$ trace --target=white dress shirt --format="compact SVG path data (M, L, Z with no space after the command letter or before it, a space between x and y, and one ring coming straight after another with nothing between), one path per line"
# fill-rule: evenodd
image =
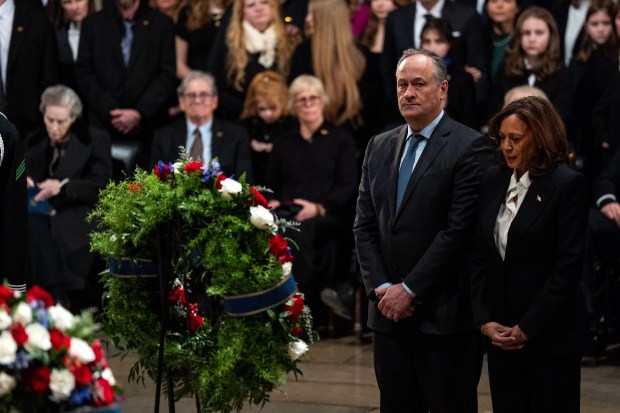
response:
M421 42L420 37L424 26L426 22L426 15L429 14L437 18L441 18L442 17L441 13L446 0L440 0L429 10L423 7L420 1L415 2L416 12L414 26L414 44L416 48L420 48Z
M572 58L573 50L579 34L585 22L587 11L590 5L590 0L581 0L576 8L572 3L569 7L568 16L564 38L564 56L565 65L568 66Z
M514 219L531 184L529 176L529 172L524 173L518 181L515 170L512 175L504 203L500 207L494 230L494 236L496 245L502 258L505 259L505 254L508 234L511 224Z
M212 135L212 131L213 117L209 121L198 127L200 131L203 145L203 153L202 160L205 164L210 162L212 157L211 150ZM185 148L188 152L192 147L194 140L194 132L197 126L188 120L186 118L187 130L186 144Z
M5 93L6 91L7 69L9 49L11 39L13 24L15 9L15 5L14 0L6 0L0 7L0 74L2 78Z

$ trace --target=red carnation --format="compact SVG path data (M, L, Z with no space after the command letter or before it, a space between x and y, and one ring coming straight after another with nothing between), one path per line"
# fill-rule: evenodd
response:
M13 297L13 291L1 285L0 286L0 303L7 303L9 299Z
M255 206L262 206L266 208L268 208L267 200L265 198L260 191L253 187L250 187L251 194L253 195L252 205Z
M34 392L38 394L43 394L47 392L49 386L50 380L50 371L47 367L43 366L37 366L39 367L34 367L28 370L26 374L25 380L27 384L31 387Z
M103 351L101 347L101 341L97 339L96 338L91 346L95 356L95 363L100 363L103 359Z
M291 312L291 315L287 319L288 321L293 323L297 321L301 315L303 311L304 307L304 301L302 297L294 297L288 301L293 301L289 305L287 301L282 310Z
M186 305L186 300L185 291L182 289L178 288L174 288L169 292L168 296L168 300L170 304L176 304L179 300L182 305Z
M201 328L204 323L204 318L200 316L193 314L189 313L188 318L189 328L191 332L194 332L200 328Z
M170 164L167 164L160 161L158 164L154 165L153 171L157 177L161 180L165 180L171 173L171 171Z
M291 262L291 264L294 260L294 258L292 255L288 254L284 255L282 255L277 257L281 264L283 264L287 262Z
M218 189L218 190L222 188L222 186L221 182L227 178L224 174L220 174L217 176L216 183L216 189Z
M274 256L279 257L284 255L288 255L288 244L286 240L279 234L278 234L271 238L269 242L269 247L270 251Z
M55 305L55 301L49 293L36 285L27 291L27 302L29 303L35 300L40 300L44 302L45 307L50 307Z
M101 406L113 404L114 398L113 390L108 381L102 378L98 378L96 382L96 387L93 393L93 399L96 406Z
M10 331L14 340L18 346L24 346L28 339L28 336L24 328L21 324L17 323L16 323L11 326Z
M301 331L301 327L299 326L297 326L292 329L291 334L296 337L298 337Z
M62 333L60 330L54 328L50 330L50 339L52 346L54 350L59 351L63 349L63 347L67 350L70 346L70 338Z
M84 364L81 364L72 368L71 367L71 371L74 376L77 383L86 385L91 384L93 380L93 376L92 372L88 366Z
M200 162L193 161L188 163L183 167L188 175L190 175L195 172L197 171L201 171L203 164L204 163Z

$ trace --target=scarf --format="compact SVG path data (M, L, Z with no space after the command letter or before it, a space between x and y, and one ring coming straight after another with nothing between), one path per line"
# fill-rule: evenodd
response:
M261 32L255 28L248 22L245 19L242 24L245 33L246 45L246 49L250 54L260 53L258 61L262 66L268 69L273 66L275 59L277 41L277 37L272 24L263 32Z

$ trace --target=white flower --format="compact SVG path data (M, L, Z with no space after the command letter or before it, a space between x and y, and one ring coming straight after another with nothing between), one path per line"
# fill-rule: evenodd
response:
M101 376L104 379L112 386L114 386L116 385L116 381L111 369L107 368L102 371Z
M231 200L233 195L240 193L242 189L242 185L238 182L230 178L226 178L220 182L221 186L219 190L223 198L227 200Z
M111 240L109 241L116 242L117 240L117 236L114 234L112 234L109 239Z
M44 326L39 323L35 322L25 327L25 331L28 336L28 339L24 346L29 350L35 348L37 348L46 351L51 349L51 345L50 336L48 330Z
M24 326L32 322L32 310L29 304L24 302L20 302L16 308L13 314L13 320L18 323Z
M175 162L173 165L173 169L175 174L180 174L183 172L184 168L184 166L182 162Z
M9 331L3 331L0 335L0 364L9 364L15 362L16 358L17 345Z
M294 342L289 343L289 355L293 361L298 359L300 357L307 352L308 348L308 345L302 340L298 339Z
M16 385L16 381L14 377L9 375L4 372L0 372L0 397L2 397L7 394L11 392L14 389Z
M71 338L70 343L69 351L69 355L76 358L83 363L89 363L95 360L95 355L90 345L83 340L78 338Z
M5 330L11 326L12 320L9 314L4 310L0 310L0 330Z
M292 263L290 262L284 262L286 263L282 264L283 278L284 278L291 274L292 268Z
M72 313L59 304L48 308L48 315L50 323L56 328L64 332L71 328L74 324L74 317Z
M67 369L52 369L50 377L50 382L49 387L52 392L52 396L54 399L59 401L68 399L70 397L71 393L75 387L76 383L74 375Z
M253 225L257 228L263 230L268 230L273 231L275 228L274 217L272 213L266 208L260 205L256 206L250 206L250 220Z

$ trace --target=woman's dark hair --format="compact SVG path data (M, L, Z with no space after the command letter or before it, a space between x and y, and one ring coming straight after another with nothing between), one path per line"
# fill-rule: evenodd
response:
M537 149L528 166L528 170L531 176L541 176L547 173L559 164L567 164L570 158L565 125L557 111L550 102L542 98L534 96L529 96L511 102L492 118L489 123L489 135L495 142L499 143L499 133L503 119L515 114L526 126L527 130L531 134ZM506 165L505 159L501 157L500 164Z
M615 31L614 22L616 15L614 12L616 6L612 0L593 0L587 12L584 26L592 15L600 11L605 11L610 17L612 28L610 37L605 44L601 46L602 51L606 58L612 61L618 61L618 50L619 52L618 36ZM589 58L594 48L596 47L591 37L587 33L585 29L579 52L577 53L576 60L583 62L586 62Z
M443 18L439 18L428 16L421 32L420 37L422 37L425 32L429 30L434 30L438 32L440 36L448 43L452 46L453 40L452 27L449 21Z

